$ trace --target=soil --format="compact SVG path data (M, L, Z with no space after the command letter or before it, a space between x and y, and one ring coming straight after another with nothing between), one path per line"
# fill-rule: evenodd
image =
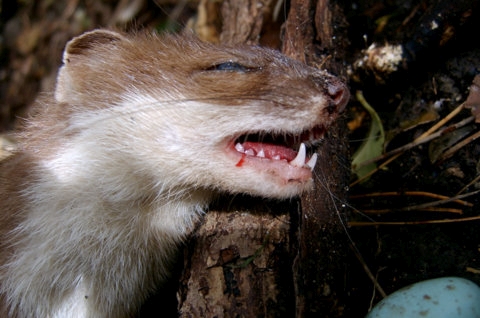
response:
M352 250L347 264L337 264L345 268L349 308L345 308L345 317L361 317L382 298L365 272L364 265L368 267L386 294L418 281L441 276L457 276L469 279L480 285L480 234L478 230L480 210L480 180L475 180L480 174L480 144L478 139L465 139L479 132L479 124L472 121L461 129L446 131L442 137L410 149L364 182L353 184L357 178L353 175L349 189L350 201L343 203L352 208L346 229L361 257L361 261ZM454 1L379 1L363 0L344 4L344 11L348 19L350 48L346 65L353 97L347 113L350 131L350 145L353 155L365 138L372 120L354 94L360 91L379 116L386 134L385 153L413 141L466 100L475 75L480 74L480 44L474 32L480 29L479 6L475 1L456 1L454 11L450 6ZM64 43L74 35L98 26L113 26L129 29L140 28L169 29L184 25L195 12L195 4L192 0L182 7L175 1L131 1L139 5L137 9L110 1L3 1L0 13L0 133L15 127L15 119L28 113L28 107L40 92L53 86ZM402 45L410 50L397 71L387 72L354 66L373 42L378 46ZM447 202L425 209L417 206L440 199L419 195L426 192L451 198L460 194L472 194L462 199L469 205L462 205L457 202ZM470 109L464 109L447 124L457 123L473 115ZM443 158L443 154L463 140L469 141L451 156ZM371 197L367 195L394 191L396 195ZM444 20L435 20L432 16L445 16Z

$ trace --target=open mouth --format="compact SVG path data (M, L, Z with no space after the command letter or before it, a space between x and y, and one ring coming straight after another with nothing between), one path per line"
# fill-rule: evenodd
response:
M263 169L272 170L278 170L278 175L285 175L287 179L303 179L311 176L311 172L314 168L317 160L317 155L313 150L325 133L325 128L322 126L317 126L298 134L291 134L287 133L283 134L251 133L242 135L234 140L233 145L234 150L240 156L239 160L236 164L237 167L241 167L246 164L251 164ZM300 169L309 171L298 172L299 168Z

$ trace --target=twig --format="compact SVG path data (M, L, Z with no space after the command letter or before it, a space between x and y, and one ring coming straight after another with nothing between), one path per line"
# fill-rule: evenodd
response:
M466 189L480 180L480 174L476 177L464 187L457 193L457 195L463 193Z
M480 269L478 269L470 267L467 266L466 269L467 272L470 272L476 274L480 274Z
M437 199L449 199L450 197L434 193L422 191L411 191L399 192L395 192L391 191L393 192L376 192L358 195L354 195L350 196L350 199L355 199L372 197L389 196L403 196L401 195L410 196L422 196ZM470 203L465 201L456 199L453 202L466 206L471 207L474 205Z
M395 212L410 211L416 210L420 211L433 212L444 213L463 214L463 211L460 209L449 208L431 207L415 208L415 206L412 206L407 209L368 209L366 210L362 209L358 211L365 214L375 214L375 215L391 213Z
M468 217L456 219L429 220L425 221L412 221L390 222L370 222L352 221L348 222L348 225L353 227L354 226L358 227L361 226L367 226L390 225L414 225L431 224L454 223L480 220L480 216L475 216L471 217Z
M426 137L431 134L437 130L449 121L459 113L465 108L464 103L462 103L455 109L445 117L436 124L433 126L423 134L416 139L414 140L416 141Z
M457 151L463 147L476 139L480 137L480 131L478 131L478 132L470 136L453 146L444 153L443 154L439 160L442 161L448 158L454 154Z
M363 268L367 275L370 279L374 285L376 290L380 293L384 299L387 295L374 276L367 265L362 256L358 250L353 242L351 242L350 246L354 253L357 258L362 265Z
M474 195L480 193L480 189L476 191L467 193L462 195L458 195L454 197L447 197L444 199L432 202L422 204L395 209L390 209L387 211L378 210L382 213L393 212L393 211L397 212L408 211L421 210L425 210L430 209L439 205L451 202L456 202L463 198ZM470 203L467 203L467 207L468 205ZM472 206L474 205L469 205Z

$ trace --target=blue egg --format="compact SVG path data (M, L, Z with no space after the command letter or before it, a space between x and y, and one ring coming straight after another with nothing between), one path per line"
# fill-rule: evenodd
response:
M480 287L468 280L462 278L452 277L436 278L416 283L401 289L393 293L381 301L369 312L365 318L455 318L480 318Z

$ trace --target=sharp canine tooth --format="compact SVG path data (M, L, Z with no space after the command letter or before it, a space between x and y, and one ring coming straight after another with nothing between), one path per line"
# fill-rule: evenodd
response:
M243 146L239 143L238 142L235 146L235 149L239 152L244 153L245 151Z
M276 155L271 158L275 160L280 160L280 155Z
M265 156L264 150L262 149L257 153L257 157L261 157L264 158Z
M305 165L306 153L306 149L304 143L301 143L300 146L299 150L296 157L291 161L290 162L291 165L298 167L302 167Z
M317 158L317 153L314 153L310 159L306 164L313 172L313 170L316 164Z

